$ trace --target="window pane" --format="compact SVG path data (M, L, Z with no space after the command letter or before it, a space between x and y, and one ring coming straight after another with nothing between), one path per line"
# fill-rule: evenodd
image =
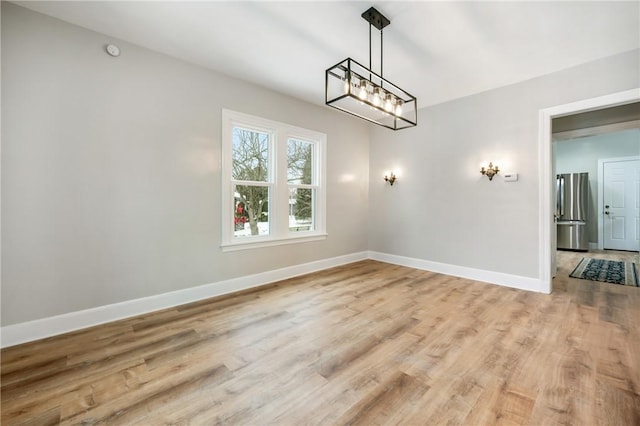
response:
M269 216L269 188L260 186L236 185L234 196L235 200L234 205L234 237L243 237L263 235L269 235L270 231Z
M288 182L294 184L312 184L313 166L313 144L308 142L293 139L289 139L287 152L288 156Z
M289 228L290 232L308 231L315 229L314 222L314 215L315 193L315 189L299 188L289 188Z
M233 129L233 150L232 179L237 180L264 182L269 181L269 134L235 127Z

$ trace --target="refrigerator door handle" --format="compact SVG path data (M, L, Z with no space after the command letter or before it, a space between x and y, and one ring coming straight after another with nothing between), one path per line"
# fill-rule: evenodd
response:
M564 216L565 212L565 178L562 176L560 176L559 189L559 212L561 217Z
M557 174L556 181L556 211L554 216L558 219L561 215L560 197L561 189L561 176Z

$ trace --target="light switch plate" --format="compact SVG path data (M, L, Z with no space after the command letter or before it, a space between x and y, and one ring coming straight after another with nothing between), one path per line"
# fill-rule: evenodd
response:
M504 181L507 182L514 182L518 180L518 174L516 173L506 173L502 176L504 176Z

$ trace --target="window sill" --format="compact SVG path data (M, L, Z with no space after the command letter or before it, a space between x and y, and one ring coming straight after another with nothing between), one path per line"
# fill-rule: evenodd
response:
M293 236L278 238L274 238L255 240L246 240L241 242L237 242L221 244L222 252L229 252L250 249L267 247L316 241L327 239L326 238L328 234L324 233L315 233L313 234L309 234L297 236Z

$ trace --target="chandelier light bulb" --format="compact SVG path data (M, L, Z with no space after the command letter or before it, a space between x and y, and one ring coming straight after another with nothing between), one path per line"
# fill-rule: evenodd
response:
M404 102L400 99L397 99L395 110L395 115L397 116L401 116L403 111L402 106Z
M348 71L345 76L343 88L343 92L347 94L349 94L350 93L351 79Z
M392 101L393 97L391 94L387 94L385 103L384 107L387 112L392 112L393 110L393 103Z
M367 93L370 97L374 90L374 86L371 82L367 80L366 83Z
M372 103L376 106L380 106L381 102L380 88L376 87L373 92L372 101Z
M358 95L361 100L366 100L367 96L366 82L362 80L361 79L359 86L359 93Z

